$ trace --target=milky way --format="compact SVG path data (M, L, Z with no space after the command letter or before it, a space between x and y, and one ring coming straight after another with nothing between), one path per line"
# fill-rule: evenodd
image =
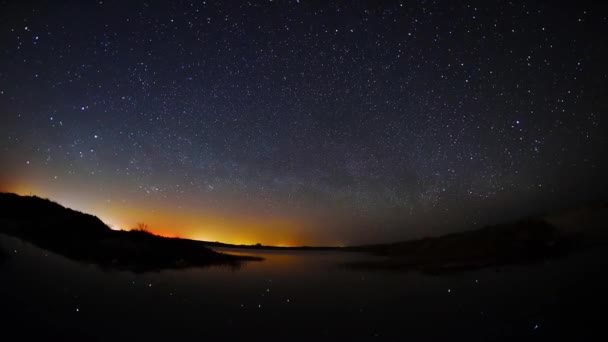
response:
M606 128L601 119L607 111L608 10L585 1L565 7L552 2L498 1L450 2L446 1L354 2L299 1L199 2L82 1L33 3L3 2L0 6L0 190L47 196L69 206L95 214L118 228L128 228L143 220L156 232L193 238L253 243L298 244L340 244L387 241L468 229L599 198L607 189Z

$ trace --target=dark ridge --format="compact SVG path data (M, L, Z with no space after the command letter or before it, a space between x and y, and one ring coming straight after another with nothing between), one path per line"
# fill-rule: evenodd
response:
M519 222L490 226L475 230L435 237L396 243L351 247L343 248L348 251L368 253L386 258L375 261L363 261L348 263L342 266L357 269L406 271L417 270L432 273L438 273L519 264L526 264L563 256L583 246L582 233L578 232L565 232L542 219L528 219Z
M227 266L238 268L243 261L261 261L259 257L235 256L216 252L204 246L201 242L187 239L161 237L145 231L114 231L107 226L97 217L66 208L52 201L34 196L21 196L14 194L0 193L0 232L17 237L40 247L75 260L99 265L103 268L127 270L141 272L190 267Z

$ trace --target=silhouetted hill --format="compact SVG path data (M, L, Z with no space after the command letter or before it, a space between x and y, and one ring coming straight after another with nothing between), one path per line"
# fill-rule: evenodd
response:
M95 238L109 236L113 231L99 219L93 215L82 213L62 206L50 200L41 198L34 196L20 196L15 194L5 193L0 193L0 219L2 223L2 228L19 228L18 234L23 235L27 235L31 234L39 237L58 238L64 239Z
M95 216L69 209L49 200L33 196L21 196L14 194L0 193L0 232L21 238L40 247L76 260L97 264L103 267L140 271L160 270L166 268L179 268L196 266L227 265L238 267L240 262L262 260L254 257L228 255L216 252L204 246L201 242L186 239L161 237L144 231L113 231Z
M411 270L415 269L433 272L466 269L473 269L491 266L531 263L546 259L559 257L582 248L608 245L608 230L605 225L608 220L608 202L592 202L576 208L564 209L514 222L490 226L474 230L434 237L391 243L343 247L282 247L258 245L234 245L217 242L203 242L208 246L247 249L357 252L370 254L386 258L380 260L355 262L344 265L352 268L376 270Z
M506 224L493 225L479 229L430 238L394 243L347 247L342 250L356 252L363 252L385 257L381 260L349 263L344 266L362 269L410 270L414 269L434 272L464 269L473 269L490 266L531 263L546 259L562 256L579 249L596 246L604 247L608 241L608 232L605 225L608 220L608 202L597 202L581 207L557 212Z

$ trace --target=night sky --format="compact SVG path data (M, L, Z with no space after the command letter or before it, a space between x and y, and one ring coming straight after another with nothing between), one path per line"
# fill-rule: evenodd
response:
M97 215L115 228L128 229L143 221L158 234L233 243L340 245L392 241L470 229L601 198L608 188L607 138L605 116L608 109L608 11L605 6L579 1L565 7L554 1L424 1L331 3L327 1L81 1L1 1L0 11L0 190L48 197L70 207Z

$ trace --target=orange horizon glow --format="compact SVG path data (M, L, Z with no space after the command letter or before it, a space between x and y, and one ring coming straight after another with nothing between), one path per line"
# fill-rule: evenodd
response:
M302 226L290 220L277 218L229 217L192 208L173 209L159 208L152 205L146 208L142 207L140 203L133 203L125 204L119 201L93 199L84 195L67 191L58 192L50 189L26 185L22 183L8 185L0 184L0 191L14 193L24 196L36 196L49 199L66 207L96 216L112 229L117 230L129 230L136 229L140 223L146 224L148 231L158 236L240 245L254 245L258 243L268 246L292 247L310 245L312 241L298 236L298 231L302 231Z

